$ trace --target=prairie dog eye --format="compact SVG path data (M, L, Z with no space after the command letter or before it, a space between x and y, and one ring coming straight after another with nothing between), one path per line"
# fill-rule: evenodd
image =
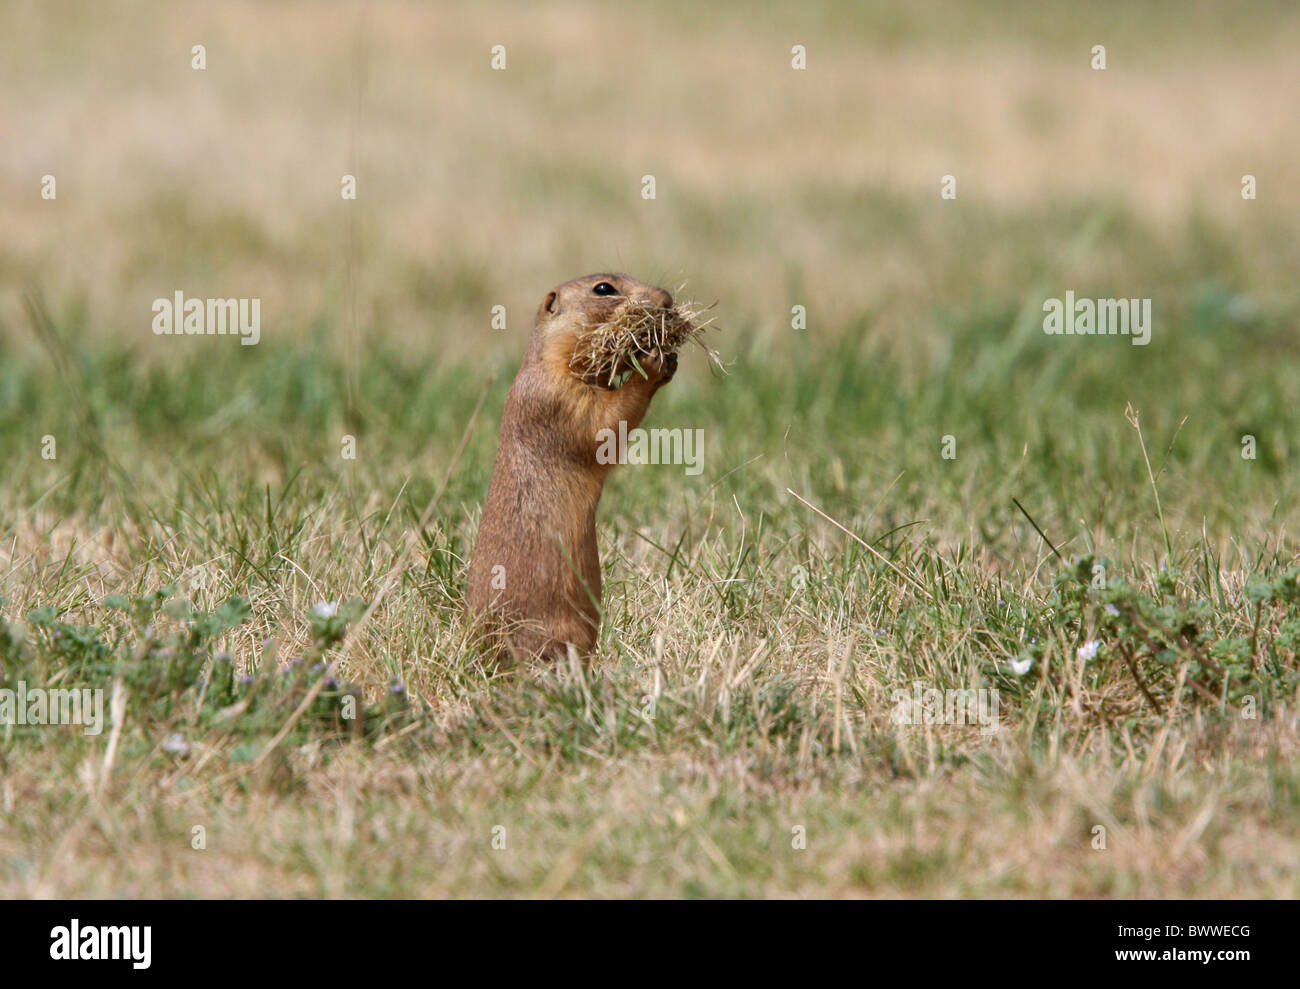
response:
M600 282L595 285L592 290L593 294L600 296L606 296L617 295L618 291L615 286L608 282Z

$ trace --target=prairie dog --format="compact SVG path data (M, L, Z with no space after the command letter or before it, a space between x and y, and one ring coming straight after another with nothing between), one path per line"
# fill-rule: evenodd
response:
M548 293L539 307L528 349L506 400L495 464L469 571L466 604L500 653L517 659L534 655L552 659L564 656L570 643L581 653L589 652L597 640L600 620L601 576L595 525L596 511L611 464L597 463L598 431L618 428L621 420L630 431L640 424L656 391L671 379L677 367L676 354L653 354L638 359L644 374L634 371L619 388L586 383L569 369L581 333L614 317L622 306L637 302L669 309L674 303L669 292L619 273L599 273L566 282Z

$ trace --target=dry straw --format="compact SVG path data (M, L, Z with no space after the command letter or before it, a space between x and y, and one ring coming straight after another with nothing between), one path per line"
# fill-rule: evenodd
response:
M576 375L590 383L613 388L627 372L644 373L639 360L658 352L664 355L675 352L688 341L696 343L721 370L722 366L718 353L698 338L704 329L714 322L713 317L700 322L700 317L717 304L701 307L690 301L666 308L630 301L621 307L614 318L595 327L579 339L569 366Z

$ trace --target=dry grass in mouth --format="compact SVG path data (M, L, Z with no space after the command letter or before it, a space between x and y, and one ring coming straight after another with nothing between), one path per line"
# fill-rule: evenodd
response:
M597 326L579 339L569 366L578 377L589 383L613 387L620 376L640 367L639 359L657 352L663 355L674 353L689 340L703 348L717 367L722 367L718 353L698 339L703 330L715 321L712 317L701 322L699 318L717 303L702 307L690 301L666 308L631 301L622 307L614 318Z

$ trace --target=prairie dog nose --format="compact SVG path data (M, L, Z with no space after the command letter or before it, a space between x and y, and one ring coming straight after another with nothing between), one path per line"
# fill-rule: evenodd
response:
M649 289L647 297L639 300L640 302L662 308L671 308L673 305L673 299L670 293L663 289L658 287Z

